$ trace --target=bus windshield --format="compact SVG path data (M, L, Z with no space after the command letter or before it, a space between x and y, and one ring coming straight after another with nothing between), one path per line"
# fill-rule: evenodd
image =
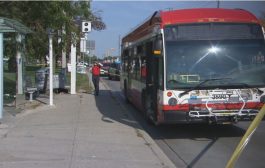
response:
M216 87L221 88L237 87L234 85L238 85L238 88L246 86L259 87L265 86L265 47L264 38L261 29L254 28L254 31L250 26L249 31L245 30L244 34L238 33L236 35L232 33L226 29L218 29L221 35L217 36L210 32L215 29L213 28L209 29L207 35L202 33L197 35L192 34L192 39L188 34L184 35L182 33L182 38L175 38L178 36L176 32L181 30L177 26L173 27L172 26L165 30L165 40L166 62L166 85L167 89L189 89L195 87L202 81L209 80L209 82L203 84L202 88L212 88ZM211 80L209 79L223 78L225 80ZM176 33L172 36L172 29ZM196 30L200 30L197 26ZM189 31L188 27L185 31ZM177 28L174 30L171 28Z

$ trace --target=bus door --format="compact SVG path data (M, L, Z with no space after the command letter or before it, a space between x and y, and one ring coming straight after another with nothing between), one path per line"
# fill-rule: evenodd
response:
M162 56L162 40L161 36L157 36L155 40L152 42L147 43L147 73L146 83L147 99L150 98L150 104L151 112L147 112L148 114L147 115L152 117L154 121L157 121L158 101L158 90L161 86L163 76L162 73L163 66L162 65L163 61Z
M159 58L154 56L153 53L153 43L151 42L149 43L147 43L147 50L148 54L147 59L147 72L146 85L147 99L151 100L150 101L149 104L150 102L149 108L150 106L151 110L148 115L150 115L156 120L157 103L157 99L158 81L158 68Z

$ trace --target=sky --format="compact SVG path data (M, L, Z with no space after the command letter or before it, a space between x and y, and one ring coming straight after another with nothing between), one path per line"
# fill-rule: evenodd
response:
M109 1L95 0L91 2L91 8L93 13L102 17L103 21L106 25L106 29L101 31L97 31L93 30L88 34L88 40L95 40L96 49L94 53L97 57L102 58L107 54L112 56L116 56L120 55L119 40L133 29L138 25L142 23L157 10L170 10L174 9L197 8L206 8L217 7L217 1L156 1ZM238 8L245 9L251 12L259 18L265 18L265 1L219 1L220 8Z

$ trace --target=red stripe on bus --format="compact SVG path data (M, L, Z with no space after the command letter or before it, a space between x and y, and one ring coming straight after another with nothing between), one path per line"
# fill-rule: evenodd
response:
M172 106L168 105L164 105L162 106L162 110L167 110L165 111L170 110L185 111L189 111L189 106L191 105L187 104L183 104L179 105Z
M168 111L171 110L182 111L186 111L193 110L195 107L200 108L206 108L206 104L182 104L180 105L171 106L169 105L164 105L162 106L162 110ZM208 107L213 108L217 110L228 110L237 109L241 109L241 108L243 104L241 103L217 103L215 104L208 104ZM263 103L257 102L249 102L245 105L244 109L260 109L263 105Z

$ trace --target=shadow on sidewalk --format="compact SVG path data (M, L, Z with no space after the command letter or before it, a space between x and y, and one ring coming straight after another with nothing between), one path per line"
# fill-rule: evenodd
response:
M111 90L100 90L99 96L95 96L96 105L99 111L102 115L102 121L110 123L114 123L115 121L132 127L134 128L141 129L139 126L139 124L133 118L128 116L126 109L125 109L121 106L119 101L115 99L118 99L109 91Z

